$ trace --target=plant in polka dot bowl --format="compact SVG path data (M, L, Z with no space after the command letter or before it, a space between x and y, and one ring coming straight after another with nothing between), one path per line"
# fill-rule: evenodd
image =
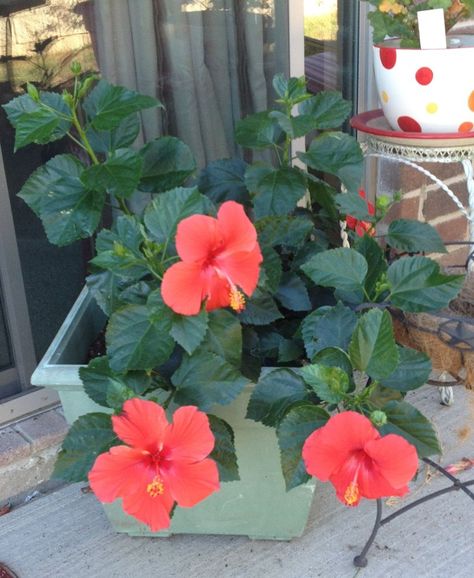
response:
M373 48L375 77L378 93L386 120L395 131L422 133L471 133L474 129L474 72L471 65L474 60L474 35L452 33L446 37L446 33L453 25L474 15L474 2L454 0L425 1L389 0L369 0L376 8L368 14L373 30L374 44ZM416 17L427 16L426 20Z

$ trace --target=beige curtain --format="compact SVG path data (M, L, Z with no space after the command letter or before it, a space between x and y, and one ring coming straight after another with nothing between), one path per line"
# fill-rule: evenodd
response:
M143 112L143 137L145 141L164 133L178 136L191 147L200 167L215 159L235 156L237 152L233 139L235 122L244 115L267 107L272 96L271 79L276 72L286 72L288 67L288 0L95 0L96 43L100 68L103 75L111 81L160 98L166 106L165 112L155 110Z

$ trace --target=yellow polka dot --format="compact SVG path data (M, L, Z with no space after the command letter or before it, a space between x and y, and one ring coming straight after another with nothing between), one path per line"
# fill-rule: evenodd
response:
M438 105L435 103L429 103L426 107L427 112L431 114L433 114L437 112L438 110Z
M386 91L382 91L381 94L381 98L384 103L387 103L389 99L389 97Z

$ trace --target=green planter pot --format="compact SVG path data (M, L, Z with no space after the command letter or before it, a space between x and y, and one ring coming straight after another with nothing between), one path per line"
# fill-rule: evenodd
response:
M151 533L146 526L123 512L120 500L103 506L114 530L136 536L167 536L178 533L244 535L257 539L289 540L302 534L306 525L314 490L313 481L287 492L281 470L278 444L274 430L245 418L247 403L253 387L249 384L242 394L229 406L217 406L210 412L226 420L234 429L240 476L240 481L222 483L221 490L193 508L176 508L169 532ZM79 416L89 412L104 410L85 395L79 375L79 369L86 359L88 347L104 324L105 318L86 289L84 289L32 377L32 384L56 389L60 397L68 423L72 423Z

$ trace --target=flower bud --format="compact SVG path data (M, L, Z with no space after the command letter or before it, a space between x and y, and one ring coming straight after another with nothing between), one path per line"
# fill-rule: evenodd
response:
M371 422L377 427L381 427L387 423L387 418L386 413L380 410L376 410L371 413L370 418Z
M74 76L77 76L81 74L82 70L82 68L80 62L76 61L73 61L71 65L71 71Z

